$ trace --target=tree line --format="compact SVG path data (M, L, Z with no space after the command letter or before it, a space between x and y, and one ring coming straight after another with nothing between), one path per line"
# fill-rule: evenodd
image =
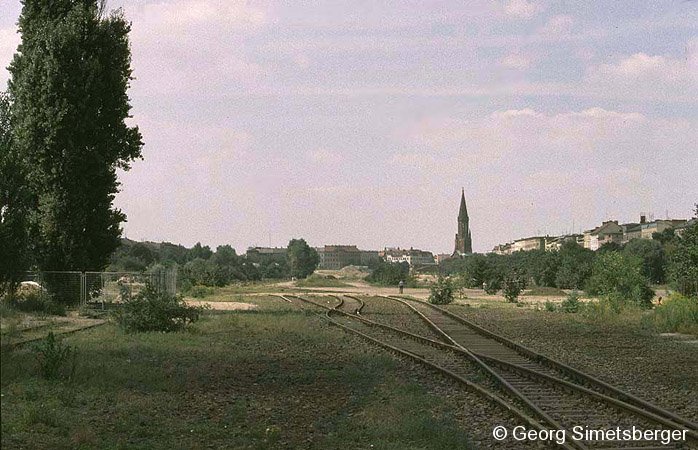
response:
M652 239L634 239L623 245L615 243L605 244L596 252L584 248L573 241L566 241L558 251L537 250L516 252L510 255L486 254L474 254L461 259L450 259L443 262L440 268L442 275L450 275L458 286L473 288L483 287L490 292L498 291L508 282L514 280L524 286L553 287L563 289L585 290L592 294L603 294L613 287L632 297L639 303L646 304L653 295L648 286L652 284L669 284L685 295L698 295L698 223L683 229L682 236L677 236L672 228L655 234ZM695 214L698 219L698 204Z
M274 279L305 278L317 268L319 257L315 249L309 246L303 238L289 240L285 258L269 259L261 259L257 262L248 260L244 255L238 255L231 245L218 245L214 251L207 245L197 243L191 248L167 242L158 243L148 242L137 242L124 239L121 246L112 254L107 270L119 272L124 271L157 271L167 268L177 267L179 288L186 292L195 286L220 287L235 282L258 281L264 279Z

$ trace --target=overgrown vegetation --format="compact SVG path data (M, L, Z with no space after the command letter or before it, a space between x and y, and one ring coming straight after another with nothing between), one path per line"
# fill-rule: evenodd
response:
M161 290L156 289L153 285L148 284L135 297L125 296L123 307L116 312L116 319L123 329L129 332L139 332L156 331L169 332L182 330L189 324L198 320L203 308L190 306L185 303L181 296L173 295Z
M447 278L439 276L436 282L430 289L429 302L433 304L448 304L453 302L453 286L451 280Z
M52 295L47 292L35 290L27 292L17 293L13 295L8 295L1 300L5 304L16 311L37 313L49 315L66 316L66 308L65 304L54 301Z
M505 298L508 302L513 303L517 302L519 296L523 289L524 285L523 279L516 274L511 274L504 280L503 287L503 293Z
M297 281L295 286L302 287L346 287L351 286L346 283L330 275L328 276L322 276L317 274L313 274L306 278Z
M654 292L649 288L647 280L642 273L642 263L640 259L615 252L608 252L598 256L593 267L592 275L587 282L587 292L593 295L606 297L609 302L621 304L627 302L641 308L650 308Z
M398 286L399 282L403 281L406 286L411 286L414 284L414 280L410 273L409 266L406 262L400 263L394 263L383 261L374 261L368 267L373 271L364 279L367 281L374 284L385 286Z
M659 332L677 332L698 335L698 297L687 297L680 294L674 294L663 301L661 305L657 306L651 314L643 318L644 323L650 326Z
M20 350L0 359L2 367L2 448L61 449L86 448L247 448L251 449L296 448L406 448L462 448L469 438L459 416L464 408L458 397L444 398L438 394L444 390L423 371L411 373L407 365L382 350L343 334L311 315L306 315L278 299L264 298L255 313L208 315L191 327L197 332L129 334L110 324L70 336L64 341L79 349L79 362L71 382L61 377L49 382L38 376L34 352Z
M46 337L33 347L37 358L39 372L42 377L46 379L53 380L58 378L63 375L71 379L75 372L76 358L76 350L72 347L64 343L62 339L56 336L53 332L49 332Z
M574 291L567 295L567 296L560 305L560 310L566 313L577 313L583 305L580 301L578 292Z

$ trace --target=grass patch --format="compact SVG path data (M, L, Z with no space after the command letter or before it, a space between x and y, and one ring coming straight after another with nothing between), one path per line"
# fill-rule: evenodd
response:
M2 448L154 448L370 448L434 448L463 447L466 437L450 419L454 412L412 380L407 372L388 354L345 335L312 314L294 309L280 299L264 298L265 308L232 314L208 312L183 332L127 334L115 325L106 325L66 337L65 343L76 349L77 364L70 379L42 379L34 352L22 347L3 355L0 365Z
M563 297L567 295L567 293L559 288L553 287L535 286L530 289L525 290L525 292L521 295L528 296L550 296Z
M305 279L298 280L296 283L296 287L330 287L334 288L345 287L350 287L350 285L342 281L331 276L322 276L313 274Z

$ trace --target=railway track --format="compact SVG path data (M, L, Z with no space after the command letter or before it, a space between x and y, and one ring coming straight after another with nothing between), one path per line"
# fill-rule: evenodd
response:
M698 435L696 425L675 415L561 363L547 358L490 332L444 309L415 300L385 297L387 301L399 302L418 315L431 330L440 336L439 341L370 320L359 316L366 303L357 297L337 297L333 306L321 305L300 297L296 299L324 309L327 319L347 330L358 334L394 351L402 352L462 382L472 389L504 406L535 429L566 430L565 447L578 449L601 448L651 449L686 448L690 445L698 445ZM569 431L577 425L580 433L590 430L613 429L671 430L685 433L686 444L660 445L657 440L633 441L597 441L593 435L579 439Z

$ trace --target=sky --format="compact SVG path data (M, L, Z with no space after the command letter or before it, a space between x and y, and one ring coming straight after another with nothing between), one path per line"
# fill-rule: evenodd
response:
M535 0L410 1L350 0L279 2L223 0L108 0L108 8L121 7L132 25L131 42L134 77L129 93L133 108L130 122L139 126L144 141L143 160L136 161L129 172L120 172L121 190L114 203L128 215L123 234L132 239L216 245L230 244L241 253L249 246L285 246L290 238L304 237L311 245L354 244L366 250L400 245L449 254L453 251L461 189L465 189L475 252L490 251L494 245L533 235L554 235L593 228L605 220L637 222L641 213L658 218L689 218L698 199L698 0L586 2ZM19 42L16 25L21 8L20 0L0 0L0 67L7 67ZM0 68L0 90L5 87L9 72Z

